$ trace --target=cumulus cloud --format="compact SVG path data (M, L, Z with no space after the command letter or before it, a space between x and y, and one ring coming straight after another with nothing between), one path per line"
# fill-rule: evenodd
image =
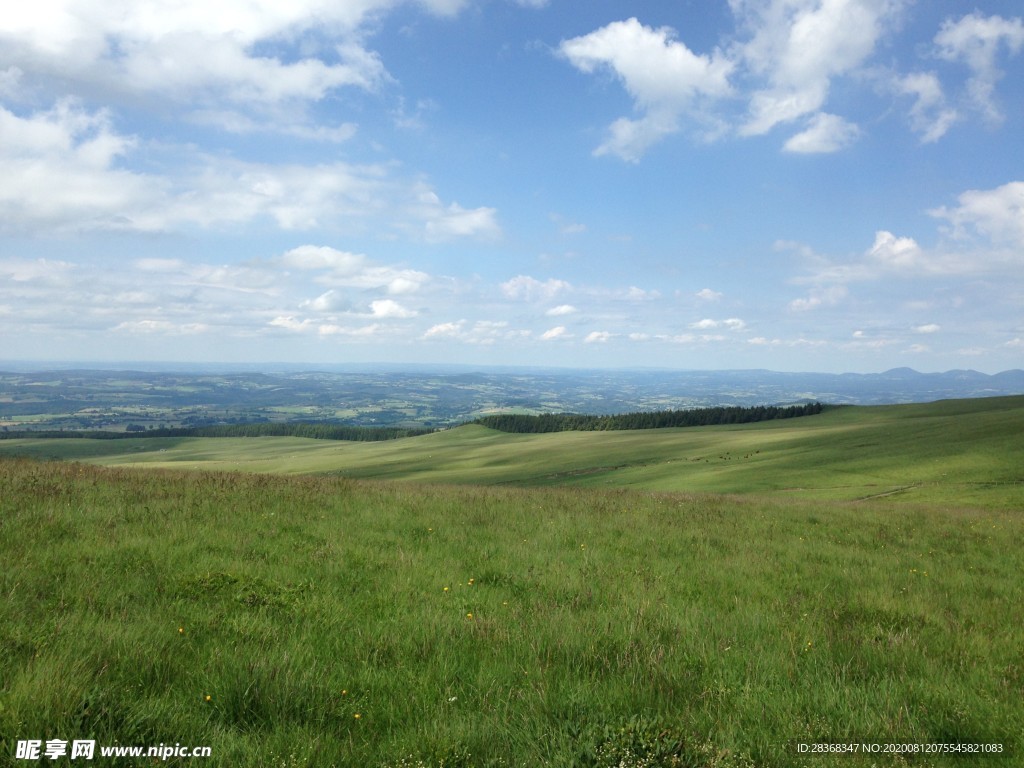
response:
M392 318L403 319L415 317L418 313L403 306L394 300L388 299L379 299L371 302L370 306L372 316L379 318Z
M559 305L550 309L545 312L545 316L561 316L573 314L578 311L576 307L568 304L562 304L564 305Z
M302 270L328 270L335 274L342 275L351 275L357 273L365 264L367 260L365 256L341 251L330 247L309 245L304 245L292 249L283 254L279 259L280 263L286 267Z
M375 222L382 230L402 231L431 240L448 240L464 237L493 237L500 233L494 208L465 209L454 203L447 205L421 180L411 182L393 177L388 167L337 162L313 165L255 163L199 155L186 149L155 148L154 155L170 154L166 165L173 169L162 176L128 169L127 162L147 149L137 138L118 133L107 110L90 111L74 100L64 99L47 109L21 115L0 106L0 165L4 170L4 182L0 187L0 230L36 232L99 230L162 232L193 226L215 228L266 220L285 230L305 230L324 227L358 232Z
M720 300L724 295L720 292L715 291L709 288L705 288L695 293L696 297L702 299L702 300L711 302Z
M804 154L836 152L854 142L860 134L860 128L838 116L820 112L810 119L807 129L791 137L784 145L784 151Z
M953 236L961 238L973 233L979 234L999 244L1024 247L1024 181L1014 181L990 190L969 190L958 196L959 205L951 208L943 206L930 211L931 215L951 222Z
M607 68L618 77L632 98L639 118L620 118L611 125L608 139L594 151L599 155L611 153L629 161L638 161L648 148L666 136L678 130L680 118L685 114L693 116L695 107L703 98L714 99L726 96L732 91L728 79L734 65L717 49L712 55L695 54L683 43L677 40L675 31L667 27L655 29L642 25L635 17L624 21L614 22L589 34L561 42L559 50L576 68L585 73Z
M490 346L501 341L511 341L526 338L530 335L528 331L509 328L508 321L499 321L479 320L471 323L464 318L457 321L443 323L432 326L424 332L423 338L427 340L453 340L474 345Z
M75 0L55 0L8 9L0 20L0 65L34 71L36 78L75 83L86 89L132 100L141 95L220 107L229 103L245 114L270 108L283 115L281 107L318 101L335 89L349 87L372 91L390 78L378 55L364 46L361 31L364 24L395 4L395 0L358 0L354 2L329 2L325 0L295 0L284 4L270 0L222 0L214 5L200 0L113 0L85 3ZM421 0L420 5L437 15L452 15L465 5L464 0Z
M896 236L889 231L877 231L874 243L867 253L869 259L885 268L902 270L913 269L923 265L923 251L913 238Z
M57 283L63 283L71 279L77 268L75 264L62 260L54 260L42 258L33 259L17 258L0 259L0 276L10 281L22 283L34 282Z
M311 300L305 301L300 304L301 308L308 309L317 312L323 313L343 311L347 311L351 309L352 305L348 298L336 290L332 289Z
M834 306L842 301L848 295L848 289L842 285L833 285L825 287L815 287L806 298L796 299L790 302L789 307L792 311L803 312L818 309L822 307Z
M316 272L315 282L326 285L367 290L382 290L391 295L403 295L415 293L431 281L431 276L419 270L379 264L369 259L365 255L346 252L325 246L304 245L289 250L273 261L284 267L305 272ZM332 290L323 296L337 296Z
M661 293L656 290L647 290L634 286L630 286L625 292L623 297L630 301L652 301L661 297Z
M911 0L728 0L738 28L725 47L708 54L695 54L670 27L651 28L634 18L614 22L585 35L561 42L559 53L582 73L612 72L632 98L635 114L615 119L595 154L612 154L635 163L656 143L679 130L687 120L699 122L705 139L715 139L734 131L740 136L761 136L780 126L803 120L806 126L784 144L785 151L804 153L836 152L850 145L861 133L852 120L826 108L837 81L857 86L857 78L874 83L885 66L877 63L879 49L888 37L899 30ZM926 143L936 142L971 108L995 123L1003 118L994 91L1003 74L1000 63L1024 49L1024 20L974 12L958 19L947 19L935 36L931 56L968 67L967 107L959 99L952 105L936 72L884 75L885 89L892 95L912 99L909 113L910 127ZM731 106L740 101L746 103L746 114L738 119Z
M606 343L613 337L612 333L605 331L595 331L588 334L584 340L584 343L590 344L597 343Z
M458 320L460 321L448 322L434 325L425 331L424 338L432 338L455 337L459 336L466 324L466 320Z
M163 320L145 319L141 320L126 321L119 324L112 329L114 332L135 334L160 335L191 335L204 333L210 329L206 323L189 323L181 324Z
M539 336L542 341L548 341L572 337L565 326L557 326L546 331Z
M999 53L1004 47L1010 55L1018 54L1024 45L1024 22L1019 18L1005 19L997 15L987 17L976 11L956 21L949 19L943 24L934 41L937 47L937 55L945 60L965 63L972 73L968 83L968 93L973 105L990 121L997 122L1002 119L1002 114L996 102L994 94L996 84L1003 75L997 64Z
M715 139L729 132L727 114L731 105L741 98L748 107L736 130L742 137L766 134L776 126L807 118L808 126L785 145L790 152L835 152L851 143L860 131L848 120L824 111L835 78L852 76L863 70L885 36L897 27L906 0L729 0L739 33L727 45L708 54L695 54L670 27L650 28L633 18L612 23L590 33L561 43L558 51L581 72L592 73L604 70L614 73L632 98L636 116L624 116L611 123L607 138L594 153L615 155L636 163L652 145L680 129L685 119L699 122L705 139Z
M740 22L753 33L752 38L740 46L739 55L752 73L766 80L769 85L752 93L748 120L740 129L741 135L762 135L776 126L819 111L826 103L833 78L850 73L866 60L897 17L903 3L897 0L730 0L730 5Z
M553 278L542 282L530 276L519 275L501 284L500 288L503 294L510 299L530 301L543 300L549 300L559 293L571 290L571 285L565 281Z
M425 226L426 239L433 242L446 241L462 237L472 237L493 238L501 233L496 217L497 212L495 208L481 207L474 209L465 209L456 203L452 203L446 208L440 208L429 214Z
M107 111L89 112L73 100L65 99L46 110L22 117L0 106L0 165L4 170L4 182L0 186L0 228L23 229L35 227L58 228L71 221L78 228L101 228L118 229L131 227L130 213L153 207L165 197L165 184L115 167L117 160L135 147L136 139L116 134Z
M897 93L912 96L915 100L910 112L911 126L914 131L920 134L922 143L932 143L940 139L959 118L957 111L948 106L941 82L934 73L915 73L898 77L893 80L893 87Z
M700 330L725 329L733 331L743 331L746 327L746 323L742 320L738 318L729 318L722 320L718 320L707 318L690 324L690 328Z
M924 324L914 327L914 332L921 334L933 334L938 332L942 329L940 325L933 323Z
M915 238L897 235L887 230L876 230L873 243L860 254L848 259L829 259L798 243L777 243L776 248L795 251L807 265L807 275L792 279L793 283L813 285L808 296L791 301L789 308L802 311L833 305L846 296L847 286L855 283L883 279L937 279L951 276L997 274L1017 275L1021 264L1020 250L1024 247L1024 182L1014 181L991 190L970 190L959 195L957 206L942 206L927 212L934 217L946 221L936 244L924 248Z

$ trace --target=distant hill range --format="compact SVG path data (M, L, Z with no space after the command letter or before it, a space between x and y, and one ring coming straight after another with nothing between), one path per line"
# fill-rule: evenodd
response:
M934 373L923 373L903 366L880 373L790 373L761 370L682 372L675 375L677 386L687 382L695 388L714 389L721 398L726 399L731 395L744 402L752 396L763 402L787 402L801 400L816 400L836 404L881 404L923 402L938 400L1024 394L1024 370L1010 370L991 375L972 370L956 370Z
M1024 394L1024 369L989 375L968 369L924 374L905 367L872 374L793 373L764 370L595 370L512 367L358 365L144 365L130 363L89 368L55 364L47 366L0 362L0 432L9 433L21 430L120 430L137 433L161 429L194 428L266 422L296 422L401 429L435 429L498 414L541 414L564 413L603 415L705 408L803 405L807 403L878 405Z

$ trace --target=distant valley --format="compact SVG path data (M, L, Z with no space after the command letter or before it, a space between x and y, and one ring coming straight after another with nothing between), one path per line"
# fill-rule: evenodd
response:
M1024 394L1024 369L990 375L969 370L924 374L905 367L875 374L786 373L763 370L688 371L684 370L599 370L480 368L445 366L332 366L315 370L300 366L165 366L147 371L0 363L0 430L51 429L78 430L97 429L142 431L164 427L197 426L228 423L313 421L360 426L443 428L495 413L556 413L607 414L716 406L784 405L817 401L833 404L877 405Z

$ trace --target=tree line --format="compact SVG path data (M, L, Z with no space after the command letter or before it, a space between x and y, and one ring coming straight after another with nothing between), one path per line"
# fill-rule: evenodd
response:
M820 401L802 405L784 406L724 406L679 410L640 412L612 415L593 415L570 413L558 413L534 415L512 414L499 414L486 416L476 419L472 423L509 433L537 433L575 431L635 430L751 423L769 420L791 418L819 414L826 408Z
M390 427L366 427L307 422L262 422L194 427L161 428L144 430L109 431L105 430L11 430L0 432L0 438L67 438L120 439L170 437L252 437L283 436L352 441L381 441L428 434L434 430Z

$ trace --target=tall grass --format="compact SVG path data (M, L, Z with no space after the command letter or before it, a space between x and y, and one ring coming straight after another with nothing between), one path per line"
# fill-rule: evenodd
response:
M794 742L823 739L889 742L1000 742L1021 760L1024 707L1024 628L1021 621L1024 527L1018 511L977 510L876 501L855 504L622 491L421 486L330 478L104 469L79 464L2 460L0 464L0 762L11 758L17 739L95 739L100 743L210 745L213 758L166 763L219 766L787 766L799 763ZM877 765L997 765L997 759L875 758ZM820 758L813 765L870 764L853 758Z

